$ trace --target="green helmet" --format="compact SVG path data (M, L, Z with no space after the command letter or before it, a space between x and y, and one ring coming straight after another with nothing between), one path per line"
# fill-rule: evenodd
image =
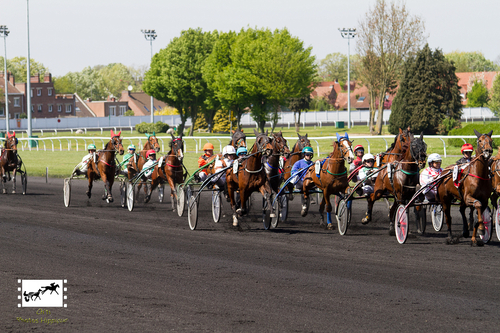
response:
M129 150L133 149L131 150L136 150L136 148L134 144L130 144L127 149Z
M87 148L89 150L94 149L92 150L96 150L96 148L95 144L89 144Z
M303 148L302 153L309 153L313 154L314 153L312 148L307 146Z

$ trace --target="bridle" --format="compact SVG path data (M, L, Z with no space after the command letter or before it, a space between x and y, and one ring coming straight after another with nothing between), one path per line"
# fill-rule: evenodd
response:
M149 143L153 148L154 149L158 149L157 152L160 150L160 146L158 142L158 139L153 135L152 135L148 137L148 141ZM154 141L151 140L154 139Z
M478 152L481 151L481 155L486 159L489 159L492 155L493 150L492 148L485 148L486 144L487 144L486 140L483 140L483 144L481 146L480 143L480 138L478 138L477 141ZM486 137L488 135L482 135L481 137L485 136ZM491 143L490 146L491 147Z
M179 156L179 150L181 150L182 152L183 146L183 142L181 138L174 138L176 139L172 139L171 147L174 152L175 150L175 157L179 160L181 160L183 156Z

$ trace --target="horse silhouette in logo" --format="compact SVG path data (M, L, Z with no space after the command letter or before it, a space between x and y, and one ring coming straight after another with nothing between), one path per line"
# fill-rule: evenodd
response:
M31 301L29 300L35 301L36 299L37 298L41 300L40 293L42 290L40 289L36 292L31 292L27 293L26 290L23 295L25 296L25 301L27 302Z
M59 295L56 289L59 288L60 288L60 286L54 282L49 285L51 286L45 286L41 288L45 288L42 292L42 296L46 291L50 290L51 291L50 294L53 294L51 293L56 292L57 295Z

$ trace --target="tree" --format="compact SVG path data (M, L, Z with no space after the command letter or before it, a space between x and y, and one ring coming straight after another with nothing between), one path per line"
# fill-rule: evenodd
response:
M7 70L11 72L15 77L16 82L26 82L27 76L27 57L15 57L7 61ZM30 72L31 76L40 76L43 78L44 74L49 72L49 68L31 58L30 59ZM3 58L1 58L1 63L3 67Z
M490 92L491 99L488 103L488 106L492 112L494 112L496 116L500 116L500 75L497 74L494 79L492 88Z
M399 128L405 128L409 126L413 132L423 132L427 134L436 134L440 126L446 119L447 123L453 124L460 119L462 106L460 93L454 65L445 58L441 50L432 51L426 44L423 49L417 53L415 57L407 59L403 69L403 77L400 83L399 88L392 105L389 130L393 134L398 133Z
M215 114L214 119L214 124L212 132L217 133L218 133L222 132L227 133L230 131L231 125L228 112L226 112L222 110L218 110ZM233 113L233 115L231 119L233 124L233 128L236 128L236 118Z
M453 61L456 68L456 72L469 72L498 71L500 70L500 66L492 61L485 58L483 54L479 51L469 52L454 51L449 53L445 54L446 60Z
M127 90L129 85L134 89L136 85L135 80L133 76L128 67L120 63L113 63L103 67L98 70L103 79L108 95L112 95L116 97L121 96L122 91Z
M358 71L366 73L359 78L366 84L373 104L378 100L377 121L376 128L370 127L372 134L381 134L382 128L382 119L385 96L389 93L393 93L404 65L404 61L416 53L420 48L426 38L424 34L424 24L418 16L410 16L405 4L399 5L393 2L388 6L385 0L377 0L374 8L368 10L364 19L359 22L358 38L356 46L357 52L361 58L360 64L366 66ZM370 123L373 124L375 112L370 113Z
M347 78L348 60L347 55L340 53L332 53L327 55L324 59L320 60L318 66L318 75L322 81L339 81L341 80L346 82ZM350 77L352 81L357 79L357 74L355 68L357 61L358 56L353 54L350 58L350 69L351 73Z
M203 114L199 114L196 118L196 121L194 125L193 126L193 131L200 130L206 130L208 129L208 125L204 115Z
M467 93L467 107L482 107L487 104L488 100L488 91L484 83L480 81L475 81L473 85L472 86L471 91Z
M300 121L301 111L308 109L311 101L310 95L309 95L298 98L291 98L288 100L288 104L289 108L294 114L295 125L295 129L297 133L300 131ZM333 88L332 91L336 91Z
M183 131L185 123L188 117L191 117L193 124L196 123L197 114L205 108L205 102L209 92L201 70L203 67L206 59L211 52L218 32L204 32L199 28L182 31L180 36L173 39L169 45L155 54L152 60L150 69L147 72L143 84L144 91L155 98L175 107L179 111L181 118L181 123L179 126L179 133ZM193 125L190 131L191 136L193 133Z

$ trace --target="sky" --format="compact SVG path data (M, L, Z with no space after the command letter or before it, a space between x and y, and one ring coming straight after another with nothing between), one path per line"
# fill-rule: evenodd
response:
M27 6L29 2L29 32L30 58L48 67L53 76L62 76L70 72L78 72L87 66L106 65L110 63L121 63L127 66L149 66L152 48L140 29L155 29L158 36L153 45L154 54L167 46L172 39L179 36L182 30L199 27L204 31L238 31L245 27L278 29L287 28L291 34L303 41L306 48L310 46L317 60L325 58L327 54L338 52L347 54L349 44L340 35L338 28L356 28L369 10L375 4L375 0L191 0L185 1L153 0L0 0L0 25L6 25L11 33L7 38L7 59L19 56L28 57ZM480 51L492 62L500 56L500 29L497 22L500 11L500 1L494 0L447 0L406 0L406 5L411 15L420 16L424 21L429 44L432 49L439 48L445 53L455 51ZM350 44L350 54L355 53L356 38ZM3 39L0 48L1 56L5 55Z

